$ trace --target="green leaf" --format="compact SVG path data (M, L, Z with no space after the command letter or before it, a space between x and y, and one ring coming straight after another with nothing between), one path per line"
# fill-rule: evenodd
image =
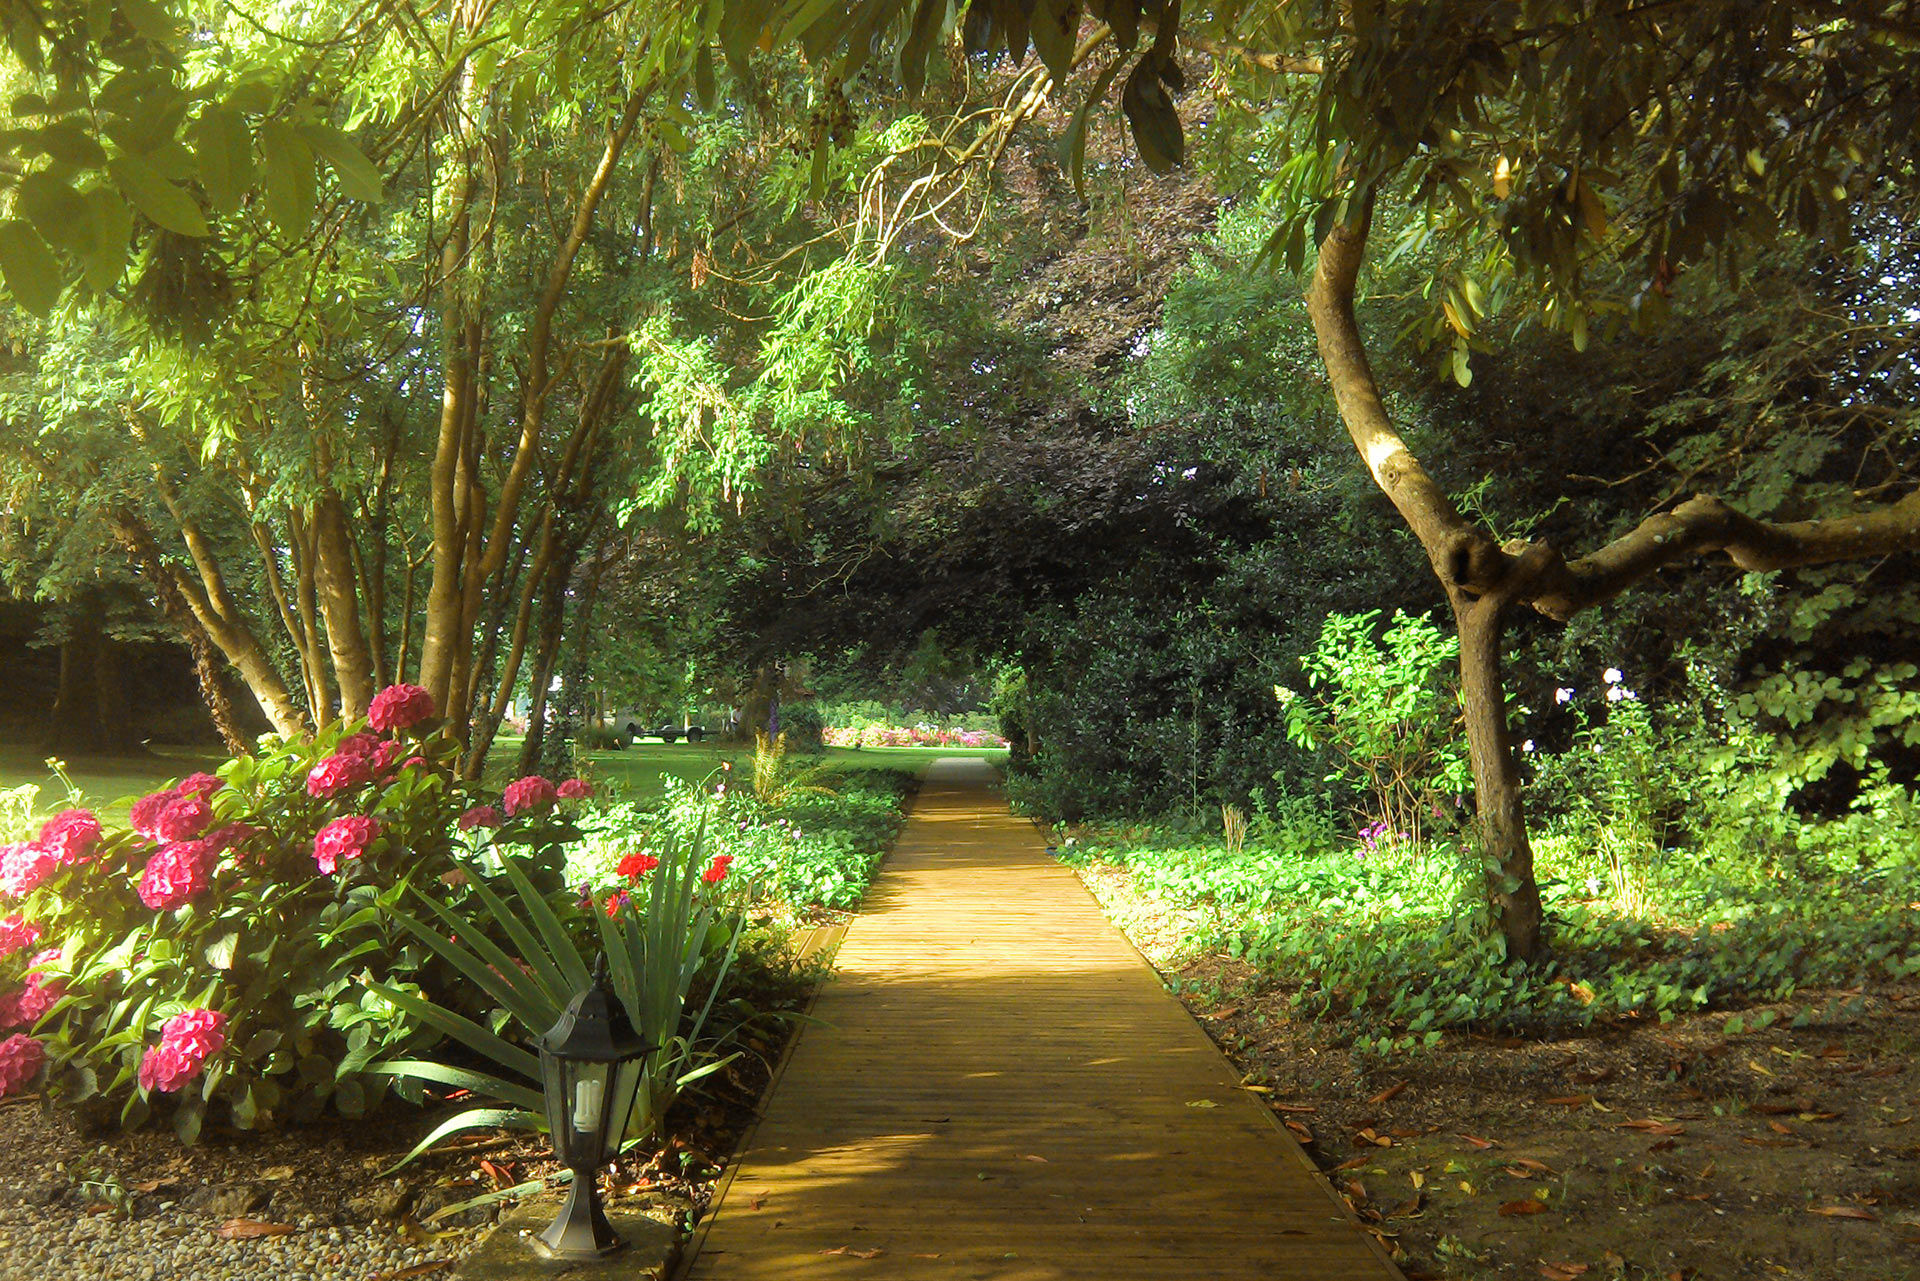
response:
M1037 0L1032 9L1030 34L1035 49L1057 84L1064 84L1071 72L1081 14L1080 0Z
M162 177L148 160L127 154L108 161L108 170L115 183L141 213L158 226L181 235L199 237L207 234L208 226L198 206L185 190Z
M570 994L585 988L591 981L591 972L568 933L544 899L512 857L504 854L500 860L504 872L519 894L529 916L533 921L566 982L565 991Z
M98 168L106 163L106 155L99 143L78 120L67 118L28 133L28 139L56 161L79 168ZM28 150L24 143L21 150Z
M370 1064L363 1070L370 1075L401 1077L451 1086L494 1098L536 1113L544 1113L544 1095L540 1090L484 1073L424 1060L402 1060L388 1060Z
M315 160L308 142L293 128L281 121L262 122L259 137L266 166L265 184L266 210L269 217L287 236L298 238L306 234L314 214L317 198Z
M213 207L224 215L238 212L245 195L256 179L252 135L242 114L223 104L213 103L206 108L193 126L192 145L202 185Z
M61 292L61 274L51 248L36 230L26 222L16 219L0 220L0 273L18 305L34 315L43 316L49 313L57 302Z
M329 125L313 124L301 127L300 132L314 152L324 159L333 170L344 194L352 199L374 204L383 203L385 199L381 176L373 164L343 132Z
M1104 97L1123 63L1117 58L1097 78L1084 100L1071 117L1069 126L1062 140L1064 156L1076 194L1085 199L1084 166L1087 130L1091 113Z
M917 98L925 87L926 61L947 10L947 0L919 0L907 38L900 50L900 80L909 98Z
M367 986L401 1009L488 1058L533 1080L541 1079L539 1060L534 1053L511 1043L475 1022L419 996L369 980Z
M543 1128L544 1116L521 1109L475 1108L460 1113L436 1127L400 1160L379 1174L383 1178L402 1168L424 1153L443 1138L472 1129L505 1128L539 1131Z
M1141 59L1128 78L1122 94L1122 107L1131 127L1138 151L1144 163L1155 173L1165 173L1184 161L1184 134L1177 112L1162 82L1153 57L1150 53Z
M718 106L719 100L711 46L703 43L695 55L692 75L694 98L703 110L711 112Z

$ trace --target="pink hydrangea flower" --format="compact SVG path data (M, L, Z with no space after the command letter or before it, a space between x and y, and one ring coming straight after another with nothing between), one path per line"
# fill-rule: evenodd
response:
M15 897L23 896L39 886L58 868L58 861L55 856L37 843L26 842L0 846L0 895Z
M325 758L312 768L307 777L306 789L310 795L319 798L330 798L370 781L374 772L371 756L343 750Z
M166 911L180 907L206 891L210 885L212 867L221 851L208 840L184 840L162 845L149 860L142 874L137 893L143 903L153 911Z
M162 1027L162 1042L179 1044L200 1062L222 1050L227 1042L226 1032L227 1016L219 1011L201 1008L187 1010L169 1019Z
M470 808L460 815L456 822L457 827L463 831L469 831L477 827L498 827L505 820L495 807L488 805L481 805Z
M179 798L179 794L171 789L147 795L132 805L128 822L132 829L142 835L152 838L159 836L157 830L161 815Z
M535 809L553 806L557 798L557 792L553 784L543 776L534 775L524 777L506 786L503 796L506 814L511 817Z
M66 981L56 976L41 974L31 974L23 986L6 999L7 1009L0 1017L0 1027L19 1026L30 1026L38 1022L68 991Z
M82 809L67 809L56 814L43 825L37 843L54 856L59 865L70 866L86 861L101 839L102 831L98 818L90 811Z
M193 796L204 801L210 801L214 793L225 785L221 779L210 773L199 772L189 776L176 785L175 794L179 796Z
M372 771L378 777L384 777L393 771L400 762L407 749L401 742L389 740L380 744L372 758Z
M45 1059L45 1048L36 1038L23 1034L16 1034L0 1041L0 1097L5 1097L19 1092L37 1076Z
M16 913L0 920L0 959L33 946L42 936L43 932L40 926L25 920L21 914Z
M423 756L415 755L407 758L402 765L403 770L413 770L428 767L428 761Z
M314 838L314 856L316 864L322 873L333 875L342 862L359 858L367 851L378 832L378 821L371 817L354 815L335 819L321 828Z
M137 1078L140 1088L149 1093L173 1093L183 1088L199 1074L201 1066L179 1043L163 1042L147 1049L138 1068Z
M347 736L340 741L336 749L336 754L348 756L357 756L371 760L381 744L381 740L378 736L364 731Z
M557 787L557 797L562 800L581 800L591 798L595 790L588 781L577 777L564 780Z
M386 688L375 695L369 707L368 720L374 729L383 733L410 728L432 718L436 711L429 690L417 685L397 684Z
M193 839L203 834L211 823L213 815L207 803L196 796L182 796L175 799L159 816L154 833L162 841L181 841Z

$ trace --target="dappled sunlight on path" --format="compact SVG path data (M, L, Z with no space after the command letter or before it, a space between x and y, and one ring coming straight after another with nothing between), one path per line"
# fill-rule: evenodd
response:
M978 1278L1005 1281L1244 1279L1251 1281L1390 1281L1398 1275L1325 1187L1294 1143L1238 1084L1230 1067L1068 871L1046 856L1033 826L1009 816L982 763L956 759L934 765L900 841L846 936L835 971L798 1043L686 1274L701 1281Z

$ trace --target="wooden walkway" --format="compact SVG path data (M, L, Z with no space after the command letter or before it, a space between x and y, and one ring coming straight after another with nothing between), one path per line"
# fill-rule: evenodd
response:
M1236 1074L1070 872L1046 856L1031 824L1010 817L980 761L947 758L934 764L901 839L848 932L814 1014L823 1024L804 1029L684 1275L704 1281L799 1281L859 1277L874 1281L1135 1281L1396 1281L1401 1275L1343 1210L1291 1138L1237 1081Z

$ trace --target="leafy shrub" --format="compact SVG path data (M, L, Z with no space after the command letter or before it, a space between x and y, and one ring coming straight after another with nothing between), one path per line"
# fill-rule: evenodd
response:
M732 874L730 854L710 854L703 815L690 840L663 842L660 854L618 868L623 884L603 896L543 893L518 865L516 854L477 844L467 869L474 895L465 913L417 895L430 917L398 914L400 925L496 1003L500 1016L481 1021L405 987L368 981L371 995L421 1020L499 1067L506 1077L416 1057L397 1058L370 1064L369 1072L415 1083L457 1086L506 1103L508 1108L470 1108L438 1126L412 1149L408 1161L449 1134L475 1127L543 1128L545 1120L539 1057L530 1044L547 1031L590 977L589 955L608 957L612 985L639 1036L652 1048L642 1064L641 1088L624 1137L634 1143L652 1134L681 1089L738 1056L718 1057L702 1044L702 1032L733 963L743 930L740 913L721 888ZM688 1007L697 980L707 994L696 1010ZM518 1033L516 1041L502 1035L508 1022Z
M781 731L779 736L792 750L817 751L822 747L825 724L820 710L812 703L802 702L782 706L780 719Z
M1459 699L1450 673L1458 661L1458 641L1427 619L1399 613L1376 639L1379 610L1351 615L1333 614L1326 617L1317 646L1301 660L1310 694L1275 687L1286 714L1289 737L1300 746L1329 751L1335 764L1325 781L1344 785L1362 794L1369 817L1381 823L1387 839L1420 842L1427 820L1447 815L1454 797L1470 790L1471 778L1465 743L1459 731Z
M506 810L475 806L453 773L458 747L435 729L421 689L397 686L376 698L371 721L335 726L304 742L274 742L134 803L128 828L103 827L85 810L56 815L33 843L11 846L0 861L0 893L37 945L14 949L0 964L27 981L19 992L58 991L51 1005L30 1010L33 1035L44 1048L48 1095L131 1127L166 1109L180 1135L191 1142L210 1113L244 1130L315 1117L326 1109L357 1117L387 1094L389 1077L368 1071L371 1062L424 1049L439 1033L358 983L364 971L393 986L461 1001L464 985L399 923L393 912L409 892L429 891L457 906L469 892L459 875L464 849L455 832L499 824L492 841L557 888L560 845L576 831L557 809L554 785L526 779L510 788Z

